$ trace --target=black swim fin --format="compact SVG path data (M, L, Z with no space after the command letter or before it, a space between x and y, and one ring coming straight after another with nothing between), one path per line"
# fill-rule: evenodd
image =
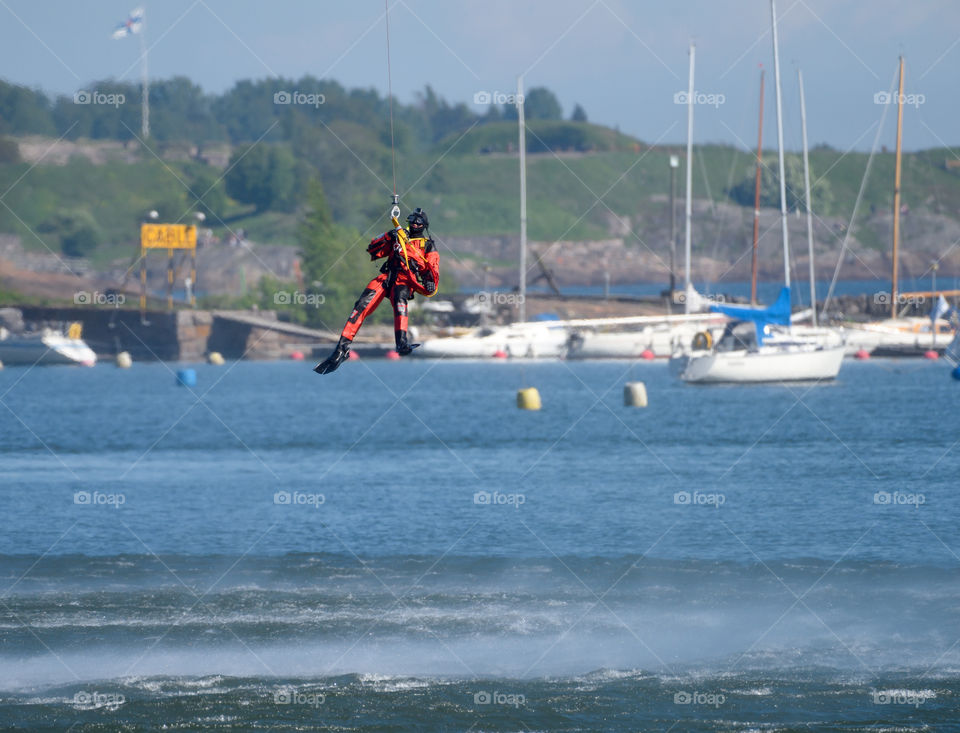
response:
M313 370L319 374L329 374L336 370L344 360L348 358L350 351L350 341L341 338L333 352L327 359L316 366Z

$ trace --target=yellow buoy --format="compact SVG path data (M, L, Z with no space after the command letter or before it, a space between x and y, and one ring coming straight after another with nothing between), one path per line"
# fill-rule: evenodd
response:
M646 388L643 382L627 382L624 387L624 404L629 407L644 407L648 406L648 400Z
M132 358L129 352L124 351L117 354L115 362L117 367L120 368L126 369L131 367L133 362Z
M521 409L530 410L540 410L542 406L540 395L537 389L533 387L522 389L517 392L517 407Z
M225 363L224 357L220 353L215 351L210 353L207 358L209 364L219 366Z

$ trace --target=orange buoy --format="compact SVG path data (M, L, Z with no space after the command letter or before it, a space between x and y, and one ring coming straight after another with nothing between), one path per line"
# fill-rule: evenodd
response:
M640 355L642 359L647 360L652 360L655 358L655 354L649 349L645 349Z
M870 358L870 353L865 349L860 348L854 355L856 359L861 360L866 360Z
M396 350L390 350L385 353L385 358L389 360L398 360L401 358L399 354Z
M939 355L937 351L931 349L924 353L924 358L932 360L935 360L939 358Z

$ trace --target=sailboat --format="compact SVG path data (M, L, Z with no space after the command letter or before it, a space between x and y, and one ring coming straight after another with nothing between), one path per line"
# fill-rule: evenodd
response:
M938 316L936 306L931 318L917 317L899 317L898 306L902 298L930 298L936 305L938 297L960 295L958 290L937 291L933 286L929 292L899 293L898 288L898 260L901 204L900 197L902 150L903 97L904 83L904 60L902 56L899 60L899 75L897 105L898 111L893 210L893 229L891 291L890 295L891 317L882 321L859 324L849 324L847 331L847 352L866 351L879 356L917 356L941 349L954 338L956 332L950 322Z
M788 237L779 55L775 0L771 1L777 119L781 221L784 268L784 286L776 302L767 308L720 305L712 305L710 309L733 318L717 341L705 337L697 340L689 352L679 352L671 358L671 370L686 382L727 382L742 383L834 379L838 374L844 354L844 347L839 334L834 334L837 343L831 343L831 333L800 333L791 326L790 292L789 243Z
M843 340L837 335L833 344L825 344L823 334L803 333L791 328L790 288L783 287L775 303L767 308L719 305L713 308L731 318L720 338L713 344L710 339L702 339L703 348L674 356L671 360L671 370L686 382L727 382L740 383L782 381L809 381L835 378L839 371L844 354Z
M699 332L719 333L725 323L722 316L701 311L697 304L700 299L689 283L689 220L688 225L686 315L640 316L552 321L526 321L525 307L527 244L525 137L524 112L522 102L518 107L518 135L520 171L520 210L519 321L505 326L482 326L460 335L426 340L414 354L421 357L444 358L490 358L496 355L518 358L623 358L636 359L649 352L656 357L669 357L680 342L687 343ZM691 73L688 106L689 112L688 138L692 133L693 78L692 71L694 47L691 45ZM518 80L518 100L523 100L523 81L521 76ZM688 192L691 181L688 164ZM688 139L688 159L691 144Z

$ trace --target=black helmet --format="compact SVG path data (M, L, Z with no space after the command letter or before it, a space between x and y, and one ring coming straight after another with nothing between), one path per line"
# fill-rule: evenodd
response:
M408 215L407 220L411 229L422 230L429 228L429 222L426 213L422 209L418 207L412 213Z

